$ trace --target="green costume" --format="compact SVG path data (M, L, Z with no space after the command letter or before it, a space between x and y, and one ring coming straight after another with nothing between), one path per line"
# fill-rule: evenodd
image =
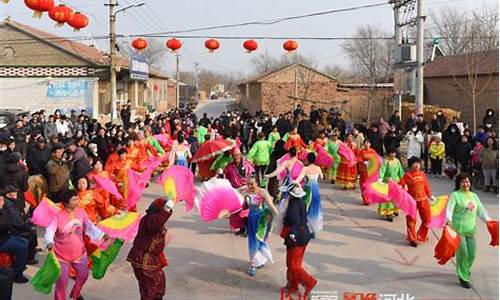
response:
M208 130L206 127L200 125L197 129L197 136L198 142L200 145L205 142L205 135L207 134Z
M339 146L341 142L340 140L335 141L331 140L329 140L325 145L324 147L327 152L332 156L334 161L332 167L330 167L327 171L327 175L330 180L336 180L336 176L338 167L340 162L340 156L338 152Z
M452 227L461 237L461 242L456 254L456 271L458 276L461 280L470 281L471 269L475 257L476 251L476 217L478 216L485 222L490 219L487 213L481 202L476 194L472 192L465 192L462 190L458 190L451 194L447 209L447 220L452 222Z
M280 139L280 135L279 132L271 132L270 134L269 132L268 140L271 144L273 148L274 147L276 142Z
M388 179L391 179L396 182L399 182L404 175L404 170L401 163L399 159L395 158L391 160L387 158L385 158L379 172L379 178L384 182L388 182ZM399 210L395 205L393 201L378 204L378 214L384 217L389 216L393 216L397 214Z
M247 160L252 161L255 166L266 166L269 164L270 160L270 155L273 149L272 145L269 141L265 140L258 140L252 147L247 155Z

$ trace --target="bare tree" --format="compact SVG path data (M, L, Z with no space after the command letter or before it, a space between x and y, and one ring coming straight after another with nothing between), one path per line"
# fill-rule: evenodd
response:
M444 37L440 42L440 46L446 55L458 55L478 51L495 49L499 47L498 30L498 6L486 6L472 10L461 10L456 7L446 6L437 11L430 12L431 24L428 31L431 37Z
M354 37L359 38L350 40L342 44L342 48L349 58L355 74L367 83L371 84L375 84L387 81L392 73L392 57L391 53L392 45L392 40L381 39L381 37L386 37L391 35L383 31L376 26L370 25L357 27ZM371 120L371 112L373 99L375 95L375 89L370 89L368 96L368 108L367 119Z
M344 81L350 81L354 79L354 76L350 70L347 70L342 67L338 65L332 64L334 65L328 65L322 68L322 72L337 79L337 80L341 82Z
M253 57L252 56L251 62L253 66L254 72L257 74L264 74L270 72L276 68L277 64L277 59L271 54L267 48L266 47L265 51L260 53Z
M148 60L150 65L156 68L160 69L164 69L163 67L166 59L169 52L165 46L162 40L158 39L148 39L148 47L140 53L145 56ZM126 42L119 43L120 52L126 54L128 57L132 54L138 52L131 45L130 43Z

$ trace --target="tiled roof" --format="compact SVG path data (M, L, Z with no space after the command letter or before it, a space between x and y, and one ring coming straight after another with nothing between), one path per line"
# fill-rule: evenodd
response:
M110 60L108 52L101 51L95 47L78 42L66 39L21 23L8 19L7 19L0 23L0 25L4 24L9 25L32 36L36 39L48 43L87 61L95 65L105 67L109 67ZM129 69L129 59L123 56L117 55L116 61L117 66L125 69ZM150 75L164 78L168 78L168 76L157 69L150 67Z
M424 68L424 78L435 77L465 76L466 75L477 68L477 74L498 74L499 62L499 49L493 49L495 50L483 51L460 55L436 57L434 61L427 63Z
M241 83L239 84L244 84L254 82L259 82L264 80L271 76L272 76L288 69L296 67L302 67L310 70L328 78L332 80L336 80L334 77L330 76L319 71L313 68L301 63L295 63L288 65L261 75L259 75L246 81L246 82Z

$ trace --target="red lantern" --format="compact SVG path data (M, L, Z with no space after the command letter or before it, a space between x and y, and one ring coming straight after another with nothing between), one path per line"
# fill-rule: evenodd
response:
M292 40L288 40L284 42L283 46L284 50L288 51L289 52L295 51L298 47L298 43L296 41Z
M62 26L71 19L73 12L74 11L70 8L62 4L61 5L55 6L51 9L49 11L49 17L58 23L55 25L59 27Z
M211 53L218 49L220 47L220 43L215 39L209 39L205 41L205 46Z
M174 52L181 48L182 46L182 42L179 40L175 38L171 38L173 39L169 39L166 43L166 46L172 51Z
M136 50L140 51L146 48L147 48L148 44L147 40L146 40L142 38L137 38L132 41L132 45Z
M243 46L249 54L250 53L254 51L257 50L258 46L258 43L254 40L246 40L243 44Z
M74 31L79 31L79 30L88 26L89 20L87 16L79 12L76 12L72 14L68 22L69 25L74 28Z
M52 0L24 0L26 6L34 11L33 17L36 18L40 18L44 12L50 11L54 6L54 1Z

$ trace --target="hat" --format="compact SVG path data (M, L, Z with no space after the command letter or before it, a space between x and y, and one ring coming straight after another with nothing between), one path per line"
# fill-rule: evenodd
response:
M305 192L299 184L293 183L287 186L287 192L292 196L297 198L301 198L305 196L306 194Z
M147 210L146 209L146 213L150 214L155 213L161 210L164 206L166 202L166 200L162 198L156 198L149 206Z
M18 192L19 190L18 188L12 185L9 185L5 186L2 190L2 191L4 195L8 193L14 192Z

